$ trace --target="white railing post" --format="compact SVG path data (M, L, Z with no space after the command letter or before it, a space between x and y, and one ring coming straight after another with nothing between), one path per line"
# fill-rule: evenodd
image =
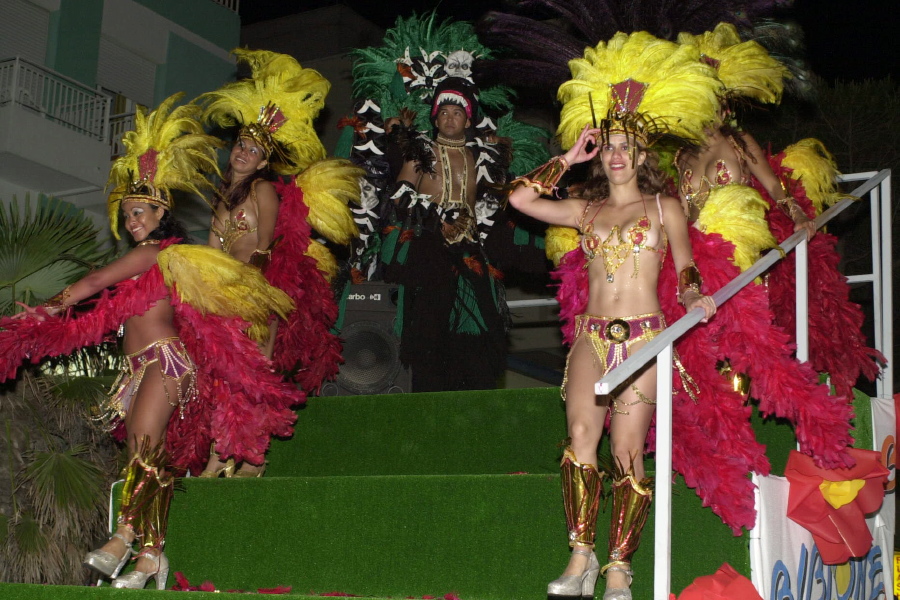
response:
M672 398L673 356L673 344L669 343L657 356L656 460L654 513L655 517L654 556L654 599L668 599L671 582L671 501L672 479L672 430L673 408Z
M887 363L883 370L882 375L877 382L877 392L881 398L892 399L894 394L893 379L893 307L892 292L892 234L891 177L889 173L881 183L878 191L880 214L877 220L873 219L873 230L878 224L880 231L880 264L874 267L879 272L880 294L875 296L876 301L880 301L880 307L876 307L876 312L880 312L882 319L881 327L882 335L881 347L887 359Z
M808 315L808 300L809 296L808 289L808 242L805 238L795 247L795 284L796 298L795 307L796 351L797 359L801 362L809 362Z

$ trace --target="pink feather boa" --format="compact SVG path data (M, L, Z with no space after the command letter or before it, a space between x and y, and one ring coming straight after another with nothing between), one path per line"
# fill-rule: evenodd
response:
M286 183L276 182L276 190L282 199L274 237L279 241L272 255L272 261L265 274L270 284L286 292L297 306L286 322L279 325L275 348L274 360L277 370L288 373L308 393L317 392L324 381L335 378L342 360L340 339L330 331L337 319L338 309L329 283L318 269L315 259L305 254L310 242L311 228L307 220L309 210L303 199L303 191L292 182Z

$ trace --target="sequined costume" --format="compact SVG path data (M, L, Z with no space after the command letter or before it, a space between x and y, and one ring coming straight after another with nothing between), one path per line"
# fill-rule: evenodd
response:
M147 368L157 363L169 404L182 410L186 403L197 399L196 380L196 368L179 338L163 338L152 343L139 351L126 355L121 372L113 386L113 390L104 409L105 416L124 418L127 413L134 395L140 387ZM168 396L167 380L173 380L177 385L177 398L172 398Z

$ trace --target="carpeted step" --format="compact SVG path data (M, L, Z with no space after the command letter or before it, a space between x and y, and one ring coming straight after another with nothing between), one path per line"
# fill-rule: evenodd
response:
M558 576L568 560L567 538L558 475L426 475L402 476L270 478L247 480L187 480L172 505L167 551L173 567L195 584L209 579L219 589L249 589L291 586L294 593L322 594L332 592L395 598L456 595L463 600L508 600L543 596L547 582ZM712 573L725 560L744 572L749 564L746 538L734 538L710 511L703 509L692 491L677 485L673 519L673 589L682 589L700 573ZM652 513L642 547L635 559L635 597L649 597L652 586ZM608 528L607 518L601 517L597 539L605 541Z
M557 446L566 436L564 407L557 388L310 398L305 408L299 411L293 439L273 441L268 457L268 476L452 474L501 474L514 472L557 473L560 451Z

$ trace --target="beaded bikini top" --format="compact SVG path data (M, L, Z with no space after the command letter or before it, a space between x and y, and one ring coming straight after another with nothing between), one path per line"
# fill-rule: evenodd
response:
M605 203L605 198L589 221L584 222L594 201L588 202L582 215L580 227L581 233L581 246L586 258L585 269L589 266L598 254L602 255L606 272L606 282L613 283L615 273L624 262L629 254L633 256L634 266L632 277L637 277L639 270L640 251L650 251L660 255L660 269L664 261L668 242L663 221L661 203L657 193L656 200L659 215L660 231L659 247L650 246L647 242L648 238L647 233L652 229L652 224L646 213L646 206L644 202L644 215L633 225L626 230L623 237L620 225L614 225L604 241L594 231L593 222Z

